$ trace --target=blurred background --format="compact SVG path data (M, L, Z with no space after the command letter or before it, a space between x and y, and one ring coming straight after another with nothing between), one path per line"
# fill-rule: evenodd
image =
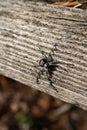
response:
M68 104L58 99L56 99L51 96L47 94L36 90L31 88L11 79L7 78L3 76L0 76L0 130L87 130L87 111L85 111L77 107L72 105L73 104Z

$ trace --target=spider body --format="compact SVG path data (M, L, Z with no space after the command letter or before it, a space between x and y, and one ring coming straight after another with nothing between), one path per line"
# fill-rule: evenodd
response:
M48 71L51 72L55 71L57 66L57 62L54 62L53 57L52 59L51 53L47 58L46 55L44 59L43 57L39 62L39 66L47 68Z
M57 49L56 46L57 48L57 44L54 44L54 45L49 54L48 55L43 51L41 51L40 45L39 48L41 53L43 57L39 60L38 65L35 65L33 66L37 68L37 74L36 81L38 85L40 83L39 79L41 79L41 76L44 76L42 75L46 76L43 74L46 74L47 80L49 81L50 85L50 86L54 88L57 93L58 91L53 84L53 75L54 71L56 71L57 66L61 68L62 69L67 72L67 70L59 65L60 64L67 64L67 63L56 61L54 59L54 53Z
M45 73L49 82L52 87L54 87L53 84L52 78L53 74L53 73L56 69L57 65L57 62L55 62L51 53L48 54L48 56L44 56L42 51L43 58L42 56L42 60L41 58L38 64L40 64L38 66L39 70L37 74L38 74L37 77L37 82L39 85L39 79L40 79L43 74L44 76L44 72ZM55 89L57 92L56 88Z

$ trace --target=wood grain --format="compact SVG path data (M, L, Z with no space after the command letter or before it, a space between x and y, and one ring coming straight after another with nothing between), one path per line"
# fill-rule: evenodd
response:
M75 104L82 108L87 110L87 16L87 11L85 10L69 8L57 7L58 6L49 5L43 2L42 3L30 1L14 0L4 0L6 1L1 0L0 5L0 74L11 78L41 91L43 91L53 96L69 103ZM58 62L58 66L56 70L52 76L52 79L54 87L50 86L50 84L45 73L41 77L39 85L36 81L37 76L37 72L41 69L33 66L38 66L38 61L43 58L41 51L43 51L47 57L56 43L56 50L54 54L53 59ZM57 90L55 92L54 86Z

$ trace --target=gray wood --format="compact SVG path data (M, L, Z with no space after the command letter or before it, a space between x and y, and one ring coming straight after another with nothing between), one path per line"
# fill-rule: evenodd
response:
M75 104L82 108L87 110L87 12L86 10L67 8L59 7L42 3L29 1L15 0L4 0L6 1L1 0L0 3L0 74L9 77L18 81L34 88L45 92L53 96L69 103ZM57 44L56 49L53 56L54 60L59 62L58 66L56 70L52 76L52 79L54 87L51 86L49 82L45 73L41 77L39 85L36 81L37 73L40 68L33 66L38 66L38 62L43 56L40 51L43 51L47 57L55 44ZM56 87L57 91L53 88Z

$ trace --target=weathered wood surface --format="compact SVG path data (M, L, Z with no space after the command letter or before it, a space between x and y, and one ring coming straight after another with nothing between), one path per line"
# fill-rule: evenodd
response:
M87 11L85 10L76 9L59 7L51 5L48 5L44 3L40 3L29 1L24 2L21 0L4 0L6 1L1 0L0 3L0 74L9 77L27 85L50 94L57 98L70 103L75 104L87 110ZM58 66L52 77L54 84L53 84L58 91L57 93L54 88L50 85L45 74L40 78L40 84L37 84L36 80L38 68L32 65L38 65L37 60L41 60L42 56L40 49L44 51L47 55L53 47L56 42L57 46L57 49L53 57L56 61L65 63L63 64L58 64ZM67 71L63 70L66 69Z

